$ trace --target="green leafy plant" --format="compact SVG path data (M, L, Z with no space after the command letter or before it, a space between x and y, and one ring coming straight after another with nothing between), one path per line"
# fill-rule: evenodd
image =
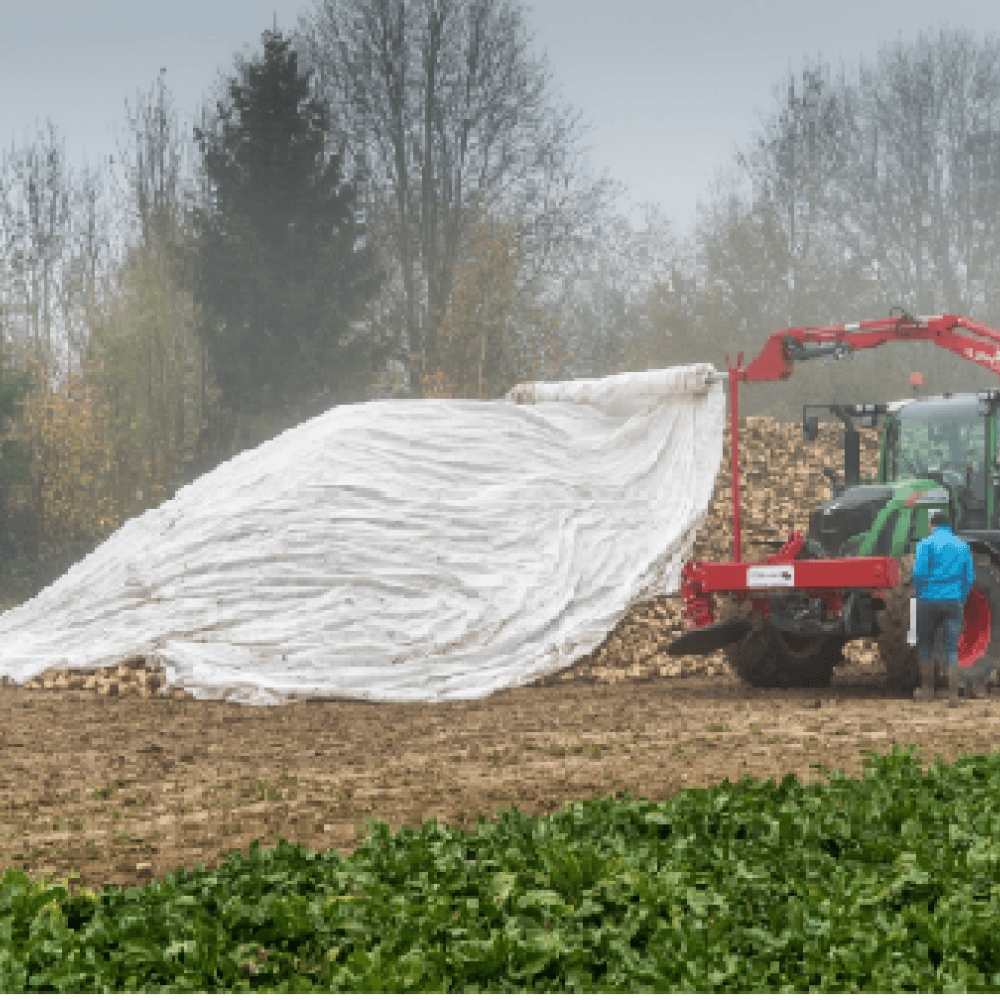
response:
M180 869L145 887L71 894L65 883L32 883L21 869L8 869L0 882L0 989L7 991L252 990L356 992L879 991L997 990L1000 980L1000 756L977 756L923 770L918 759L897 747L885 758L869 754L861 781L824 769L817 783L743 781L684 791L666 802L633 801L628 793L569 805L554 815L533 818L512 808L488 823L480 814L474 834L430 820L392 835L389 824L369 819L365 844L348 859L282 842L274 849L231 853L215 871Z

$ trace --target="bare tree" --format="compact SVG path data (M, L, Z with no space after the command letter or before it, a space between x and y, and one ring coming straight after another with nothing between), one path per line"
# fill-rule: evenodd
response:
M543 240L555 241L566 226L567 187L557 188L571 169L580 126L576 115L554 107L546 62L532 54L522 6L508 0L321 0L315 13L301 27L298 48L314 69L368 193L369 230L396 264L402 298L401 355L412 371L411 386L417 394L450 298L454 269L466 231L487 211L502 211L530 221Z
M186 204L191 194L193 167L191 160L192 144L182 137L173 103L165 80L167 67L162 67L155 83L148 94L138 94L134 107L126 105L128 124L128 145L119 150L119 157L126 169L131 211L136 228L133 238L134 245L151 247L177 241L184 225Z
M649 334L646 304L656 285L665 281L678 262L681 250L670 224L654 206L647 206L628 216L598 209L590 213L585 225L582 220L571 240L574 252L568 266L561 268L560 294L554 308L560 320L563 344L575 361L567 377L600 377L620 371L635 363L634 342L644 341Z
M195 183L190 142L183 137L162 70L151 90L137 95L134 105L126 105L128 132L117 154L126 181L121 214L126 243L111 277L89 303L87 359L101 362L98 379L108 406L114 435L113 488L119 509L142 509L149 502L157 502L185 478L185 468L196 463L199 441L213 407L214 389L197 328L197 318L191 290L185 283L188 257L187 207Z
M831 80L830 69L816 62L778 94L778 107L741 161L757 195L783 207L789 250L789 321L814 321L802 313L809 298L800 301L801 282L818 273L831 245L839 250L830 284L839 284L840 310L881 311L901 302L914 312L961 311L991 317L999 304L987 278L988 262L999 252L995 221L1000 197L1000 47L995 39L979 40L966 31L942 31L933 37L921 35L915 43L884 46L874 64L861 63L856 78Z
M67 310L68 275L73 233L73 204L72 179L67 166L63 141L50 121L45 132L40 132L32 142L4 156L2 170L5 180L5 213L2 256L6 263L7 329L34 358L50 363L56 358Z

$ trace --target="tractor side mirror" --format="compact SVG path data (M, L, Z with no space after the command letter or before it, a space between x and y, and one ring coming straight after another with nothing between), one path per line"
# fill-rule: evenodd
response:
M819 431L819 422L818 417L813 416L803 418L803 439L807 441L813 441L817 439Z

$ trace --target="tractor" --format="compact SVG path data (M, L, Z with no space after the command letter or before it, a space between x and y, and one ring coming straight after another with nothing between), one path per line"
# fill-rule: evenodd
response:
M888 403L809 405L803 408L803 436L809 441L818 435L818 409L830 410L844 422L844 481L840 483L830 469L831 499L810 514L808 534L794 530L762 564L741 561L738 408L738 383L788 379L796 361L827 356L839 357L891 341L930 341L1000 375L1000 332L962 316L901 316L837 326L779 330L772 335L756 358L744 368L742 353L729 369L734 552L732 562L687 562L681 574L688 630L668 647L673 655L703 654L722 649L738 677L757 687L828 686L847 642L860 638L876 639L891 688L910 695L920 680L916 655L912 571L917 542L928 534L928 510L947 507L956 534L970 544L976 580L965 606L963 631L959 641L959 685L965 689L993 683L1000 657L1000 389ZM876 428L884 421L876 483L861 483L859 425ZM948 684L938 656L936 686Z

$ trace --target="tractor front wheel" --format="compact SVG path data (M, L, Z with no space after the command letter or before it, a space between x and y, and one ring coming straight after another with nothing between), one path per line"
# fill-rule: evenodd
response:
M749 600L742 602L727 599L720 611L723 618L740 617L751 619L753 628L744 638L726 647L725 652L731 668L745 682L755 687L787 688L792 687L824 687L830 684L834 667L843 659L843 640L837 637L823 636L801 636L779 631L762 615L753 613L752 604Z
M958 647L959 676L963 687L985 684L995 679L997 669L1000 664L1000 569L986 553L973 552L975 582L964 607L963 630L959 638Z

